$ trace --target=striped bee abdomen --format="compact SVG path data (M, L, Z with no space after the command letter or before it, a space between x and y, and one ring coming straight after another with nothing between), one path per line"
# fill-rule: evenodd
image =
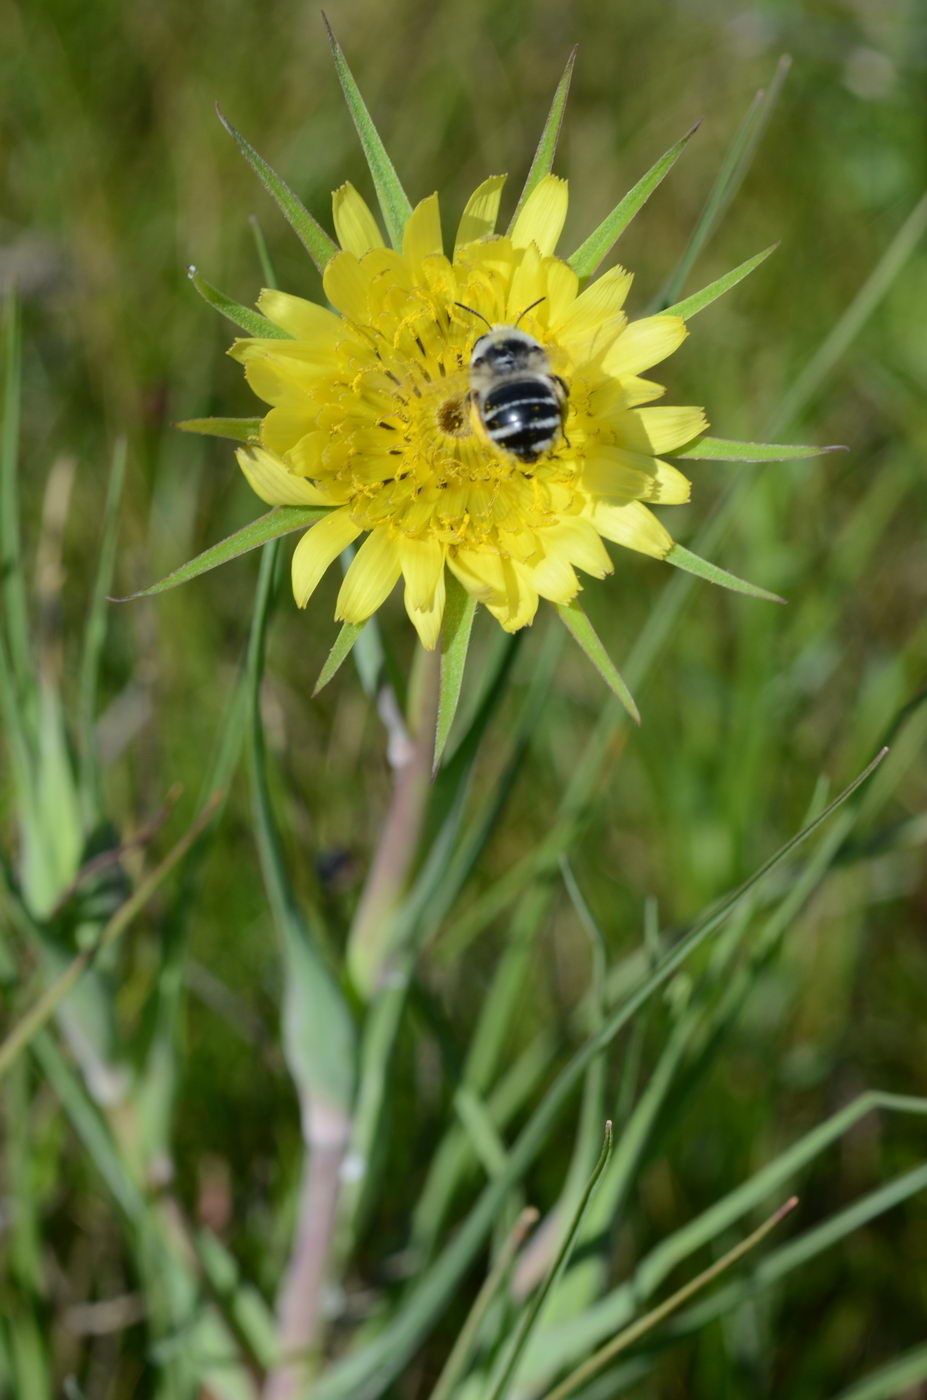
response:
M546 379L536 376L518 380L509 380L486 392L480 405L482 421L493 444L529 464L554 446L562 427L561 406L552 386Z

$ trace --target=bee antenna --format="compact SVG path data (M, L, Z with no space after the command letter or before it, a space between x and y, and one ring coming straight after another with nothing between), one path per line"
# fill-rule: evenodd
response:
M525 315L546 299L546 297L542 296L532 303L521 312L514 324L516 328Z
M480 312L460 302L456 302L453 304L482 320L489 328L491 332L493 328L489 320Z

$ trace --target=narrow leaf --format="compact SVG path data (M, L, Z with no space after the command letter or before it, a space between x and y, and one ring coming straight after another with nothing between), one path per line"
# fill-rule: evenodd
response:
M562 1274L591 1198L611 1156L613 1140L612 1121L606 1121L603 1146L600 1155L567 1229L556 1258L546 1278L523 1314L501 1376L491 1392L491 1400L504 1400L510 1389L526 1346L552 1288Z
M542 178L551 172L558 143L578 47L574 46L554 95L550 109L523 188L509 226L509 232L525 202Z
M117 443L113 453L103 517L96 574L86 621L80 665L78 713L78 731L80 736L81 774L85 789L99 799L100 777L96 740L96 722L100 665L106 636L108 614L107 599L111 588L117 543L119 512L124 482L127 452L124 438Z
M113 945L154 896L169 873L190 848L215 815L218 803L214 799L200 814L188 830L156 868L142 881L106 924L97 940L78 954L59 977L50 985L0 1045L0 1077L5 1074L21 1052L45 1025L88 968L102 952Z
M743 280L760 265L778 248L779 244L774 243L697 292L679 302L661 309L668 314L675 314L687 320L712 303Z
M344 661L353 649L369 619L359 623L344 623L335 642L332 647L320 673L312 694L315 698L334 676Z
M591 1060L598 1057L657 990L666 984L686 959L719 927L755 886L811 836L874 772L888 751L884 750L815 818L691 928L632 995L611 1013L600 1031L584 1043L562 1069L512 1145L506 1169L485 1186L479 1198L436 1261L420 1274L391 1320L390 1327L362 1348L336 1361L316 1384L315 1400L359 1400L364 1395L379 1394L402 1369L429 1330L444 1313L456 1287L498 1218L498 1213L512 1189L536 1159Z
M675 544L665 557L665 561L687 572L691 573L732 591L783 604L786 600L775 594L743 580L685 549L680 544Z
M837 1400L891 1400L895 1397L917 1393L914 1388L927 1380L927 1344L915 1348L891 1360L841 1392Z
M224 127L235 140L245 158L276 202L316 266L321 272L333 254L338 251L337 246L307 210L289 187L226 118L217 106L217 114Z
M272 540L309 526L327 513L325 508L282 506L273 509L173 571L155 584L126 596L109 600L116 602L126 602L137 598L159 594L189 581Z
M260 313L242 305L227 296L212 285L191 265L188 269L188 277L198 292L209 305L250 335L259 338L292 338L288 333L270 321Z
M265 286L271 289L277 289L278 283L275 270L269 253L264 235L256 216L252 214L249 218L258 258Z
M412 210L411 205L403 189L396 171L375 126L327 18L323 11L323 18L331 45L334 62L345 99L355 125L376 191L387 232L394 248L401 249L404 229Z
M656 1326L760 1243L799 1203L793 1196L755 1231L666 1300L631 1324L591 1357L546 1395L545 1400L564 1400L619 1354Z
M521 1212L500 1251L498 1257L479 1291L462 1329L459 1333L429 1400L450 1400L464 1376L478 1340L481 1325L492 1303L500 1294L506 1282L510 1267L529 1230L533 1227L538 1217L537 1209L529 1207Z
M574 603L558 606L558 611L564 623L635 723L640 724L640 713L626 684L609 657L602 643L579 604Z
M449 575L441 639L440 685L435 744L434 772L440 767L442 759L459 702L476 605L476 600L453 575Z
M623 198L613 210L568 259L569 264L581 279L592 275L609 252L620 235L668 173L699 126L699 121L665 153Z
M791 63L789 57L782 57L779 62L769 87L758 91L726 154L719 172L685 252L665 289L661 302L668 304L677 299L699 255L710 239L740 187L752 163L760 141L777 102Z
M304 1133L311 1131L309 1107L330 1114L329 1127L339 1135L347 1132L347 1114L354 1092L356 1051L353 1015L323 954L317 926L306 917L294 891L270 797L266 747L260 703L268 620L272 600L276 557L280 546L274 545L262 557L247 663L251 722L250 751L255 838L269 908L280 943L285 980L283 1003L283 1051L302 1104Z
M261 418L234 418L208 417L180 421L174 426L182 431L244 442L252 441L260 436Z
M782 444L741 442L704 436L683 452L673 455L688 460L759 462L771 461L776 462L811 458L847 449L839 445L820 446L814 445Z
M847 349L889 290L927 231L927 192L917 203L867 279L785 396L775 416L775 425L770 431L778 432L795 420L833 370Z
M30 658L28 609L21 553L18 495L21 356L20 316L17 298L13 295L7 299L3 352L2 425L0 429L0 584L13 679L22 701L28 693L30 702L33 677Z

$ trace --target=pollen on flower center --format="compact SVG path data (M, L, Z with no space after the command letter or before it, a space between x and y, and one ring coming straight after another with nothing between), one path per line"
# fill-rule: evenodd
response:
M465 397L458 395L442 402L437 413L438 425L447 436L460 438L469 436L472 430L467 409Z

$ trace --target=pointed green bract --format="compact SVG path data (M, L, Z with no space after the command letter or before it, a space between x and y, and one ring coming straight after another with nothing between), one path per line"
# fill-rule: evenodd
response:
M573 47L556 91L522 191L509 226L509 232L528 197L543 177L551 172L558 143L578 46Z
M696 293L685 299L662 309L668 314L675 314L687 320L712 303L735 286L766 260L779 245L774 243Z
M575 602L565 605L559 605L557 610L568 629L636 724L640 724L640 713L629 689L608 655L602 643L579 604Z
M321 226L316 221L289 187L227 119L217 107L217 114L224 127L235 140L245 158L276 202L316 266L321 272L333 254L338 251L337 246Z
M314 698L328 684L352 650L360 635L370 619L366 619L364 622L343 624L324 664L312 693Z
M778 595L745 581L687 550L679 544L675 544L665 557L665 561L687 572L691 573L732 591L774 602L784 604L786 600Z
M243 442L248 442L259 439L262 419L258 418L232 418L209 417L179 421L175 426L184 432L206 435Z
M294 506L280 506L254 521L176 569L155 584L132 594L111 601L124 602L161 593L187 582L274 539L307 527L328 513L327 508Z
M610 251L617 239L668 173L701 123L696 123L678 142L673 145L635 185L567 261L580 278L590 277Z
M188 277L198 292L208 304L250 335L259 338L292 338L289 333L274 324L260 313L239 303L216 288L203 277L193 265L188 270Z
M808 459L846 449L838 445L827 446L741 442L710 437L704 437L683 452L674 455L675 459L721 461L758 462L771 462Z
M401 249L405 226L412 211L412 207L404 191L394 166L379 135L327 18L323 12L323 18L331 46L336 69L345 99L355 125L375 188L389 239L395 249Z
M440 684L434 759L434 771L440 767L459 701L476 604L476 599L466 591L453 575L448 575L446 599L440 642L441 653Z

